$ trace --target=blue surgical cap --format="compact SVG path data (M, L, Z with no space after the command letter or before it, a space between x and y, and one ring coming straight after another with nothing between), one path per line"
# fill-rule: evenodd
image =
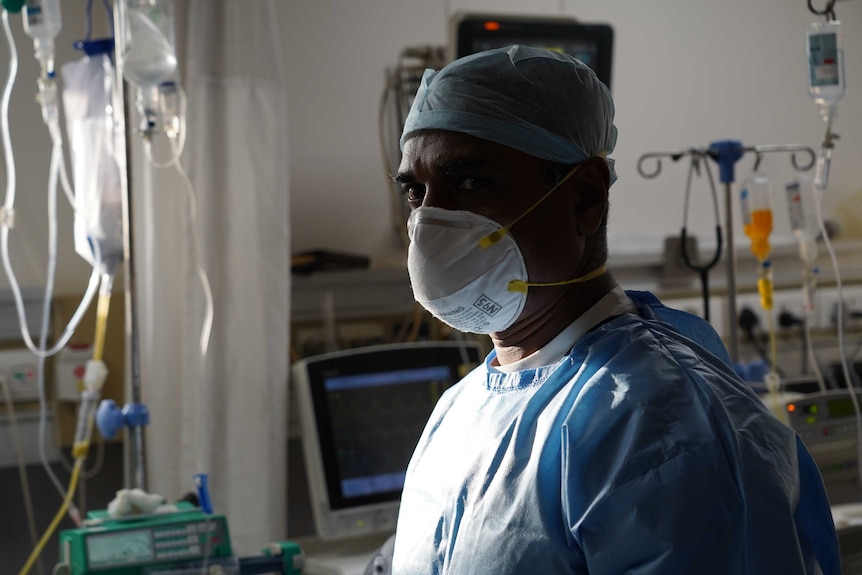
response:
M402 150L406 141L419 130L438 129L463 133L498 143L549 161L574 164L600 154L610 155L616 143L617 130L613 123L614 105L609 90L589 67L575 58L556 52L514 44L508 47L480 52L454 61L438 71L426 70L403 129L400 144ZM617 180L612 160L607 159L612 182Z

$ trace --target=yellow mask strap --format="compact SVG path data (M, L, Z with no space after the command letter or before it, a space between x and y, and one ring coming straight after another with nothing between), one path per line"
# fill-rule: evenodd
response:
M555 282L527 282L519 280L511 280L507 287L510 292L527 293L529 287L540 287L559 286L587 282L601 275L607 271L607 265L605 264L600 267L582 276L572 279Z
M508 233L510 228L523 218L530 213L548 197L576 173L584 162L578 164L564 177L545 194L524 212L507 225L500 228L483 237L479 240L479 244L482 248L486 248L499 241L502 237ZM592 157L606 157L606 152L602 152Z

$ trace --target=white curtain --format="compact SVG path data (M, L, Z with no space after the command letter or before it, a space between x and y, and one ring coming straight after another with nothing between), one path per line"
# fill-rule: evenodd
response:
M142 390L152 418L146 435L148 490L174 499L193 489L193 474L208 472L215 513L227 515L235 549L242 554L258 553L262 545L284 538L286 529L286 441L289 299L288 166L285 84L273 0L191 0L188 12L187 55L184 73L188 98L188 134L184 161L198 197L198 225L202 239L202 255L214 298L214 323L206 359L202 364L199 341L204 318L204 294L197 272L187 198L176 169L151 169L140 154L132 168L141 337ZM135 194L135 187L151 189L151 193Z

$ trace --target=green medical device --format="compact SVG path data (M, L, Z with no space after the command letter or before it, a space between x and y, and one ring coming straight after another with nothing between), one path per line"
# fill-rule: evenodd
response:
M105 511L89 513L86 527L61 532L59 538L61 563L70 575L146 575L191 573L206 560L211 563L218 563L233 557L227 522L224 516L206 514L188 503L179 503L178 512L134 518L110 518Z

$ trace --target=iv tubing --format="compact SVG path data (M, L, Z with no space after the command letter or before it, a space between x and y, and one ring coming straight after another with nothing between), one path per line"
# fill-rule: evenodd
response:
M48 207L49 213L49 259L42 313L37 360L37 383L39 391L40 407L39 432L39 452L42 465L62 499L65 490L47 460L45 449L47 413L47 402L45 392L45 363L47 343L50 321L50 313L54 282L57 254L57 215L56 194L58 163L61 158L62 148L55 146L52 154L49 181ZM70 517L77 526L80 522L80 515L73 503L69 508ZM25 318L21 332L28 335ZM19 317L23 315L23 303L18 307ZM4 256L8 253L7 246L4 246ZM17 281L13 284L17 289ZM10 274L10 279L15 277Z
M773 406L778 406L778 394L777 353L777 341L775 321L771 309L765 310L767 313L767 322L770 340L770 378L772 382L770 386L769 392L773 400Z
M203 265L202 244L198 227L197 200L193 184L180 161L183 143L180 143L174 151L175 155L173 163L185 185L188 197L190 220L192 231L194 252L198 276L205 294L206 308L206 313L200 339L201 356L206 356L213 322L214 307L212 291L207 274Z
M103 355L105 337L113 280L112 274L103 274L102 279L100 293L97 308L96 326L93 347L93 360L102 361Z
M2 136L7 176L6 194L3 208L7 213L3 215L12 217L11 211L14 205L16 182L16 176L14 159L9 128L9 103L17 74L18 64L17 52L8 18L8 12L4 9L2 15L4 29L10 52L9 70L0 105L0 122L2 122Z
M24 504L32 546L36 546L38 539L35 517L33 509L32 498L29 486L29 481L21 443L14 405L8 383L5 378L0 377L0 388L2 388L3 395L6 406L11 427L11 432L18 468ZM43 572L43 567L40 562L39 567L40 574Z
M168 168L179 162L184 152L186 141L186 128L187 98L185 92L181 86L177 85L177 89L179 97L180 110L178 115L180 125L177 139L171 138L172 157L166 162L157 162L153 155L152 149L149 136L145 135L144 140L145 144L144 148L147 159L155 168Z
M2 14L3 25L10 52L9 72L0 105L0 127L6 164L7 178L6 194L0 218L0 250L4 266L16 304L18 318L24 340L29 350L38 356L54 355L66 345L91 301L98 283L97 273L101 263L99 253L97 259L87 290L79 308L68 324L59 342L48 352L38 349L32 339L28 329L22 295L10 261L8 247L10 229L14 224L14 203L16 191L16 174L13 149L9 127L9 104L18 69L18 57L8 18L8 13L5 9ZM51 165L52 190L56 184L56 170L60 169L61 179L63 170L62 142L58 142L54 132L49 125L54 142ZM46 283L53 283L53 273L52 266L56 266L56 252L53 252L53 261L49 253L49 277ZM56 212L49 216L49 235L52 225L56 225Z
M60 508L49 526L36 546L22 569L20 570L18 575L27 575L49 540L57 528L72 500L80 475L85 458L78 457L75 461L68 489L62 504Z
M806 345L809 362L813 371L818 384L819 390L822 392L826 392L827 390L823 376L818 363L813 344L810 323L810 312L806 311L805 322L804 330L805 328Z
M179 159L182 152L180 145L172 141L173 161L169 164L175 167L183 182L188 196L189 214L196 271L205 295L205 316L200 337L200 351L202 358L207 355L212 328L214 312L213 296L210 283L202 261L202 250L200 236L198 228L197 207L197 199L194 192L194 186ZM144 146L146 150L150 150L150 139L144 138ZM160 167L154 163L154 167Z
M817 359L813 343L811 326L812 318L812 313L815 303L815 271L809 257L805 257L806 251L803 249L804 243L800 240L800 257L804 265L803 278L804 331L806 350L810 366L813 371L818 384L818 387L821 392L827 392L826 384Z
M65 328L63 333L53 347L48 350L44 350L37 348L33 341L27 325L26 313L20 288L11 265L8 246L10 228L4 225L0 231L0 248L4 267L6 271L16 304L17 314L23 339L28 349L38 357L48 357L56 354L67 344L90 305L98 287L101 264L101 254L98 243L94 240L93 245L95 260L86 292L78 308ZM53 289L54 272L56 267L56 202L49 216L49 261L46 282L46 294ZM52 189L56 188L57 176L59 165L55 162L62 161L62 148L55 147L52 156L52 167L51 171Z
M844 337L843 288L837 259L828 234L822 214L820 203L821 198L817 186L812 186L812 192L815 196L813 202L822 237L832 262L838 293L838 310L837 327L839 350L842 368L848 391L855 410L857 435L857 468L862 478L862 412L848 367Z

